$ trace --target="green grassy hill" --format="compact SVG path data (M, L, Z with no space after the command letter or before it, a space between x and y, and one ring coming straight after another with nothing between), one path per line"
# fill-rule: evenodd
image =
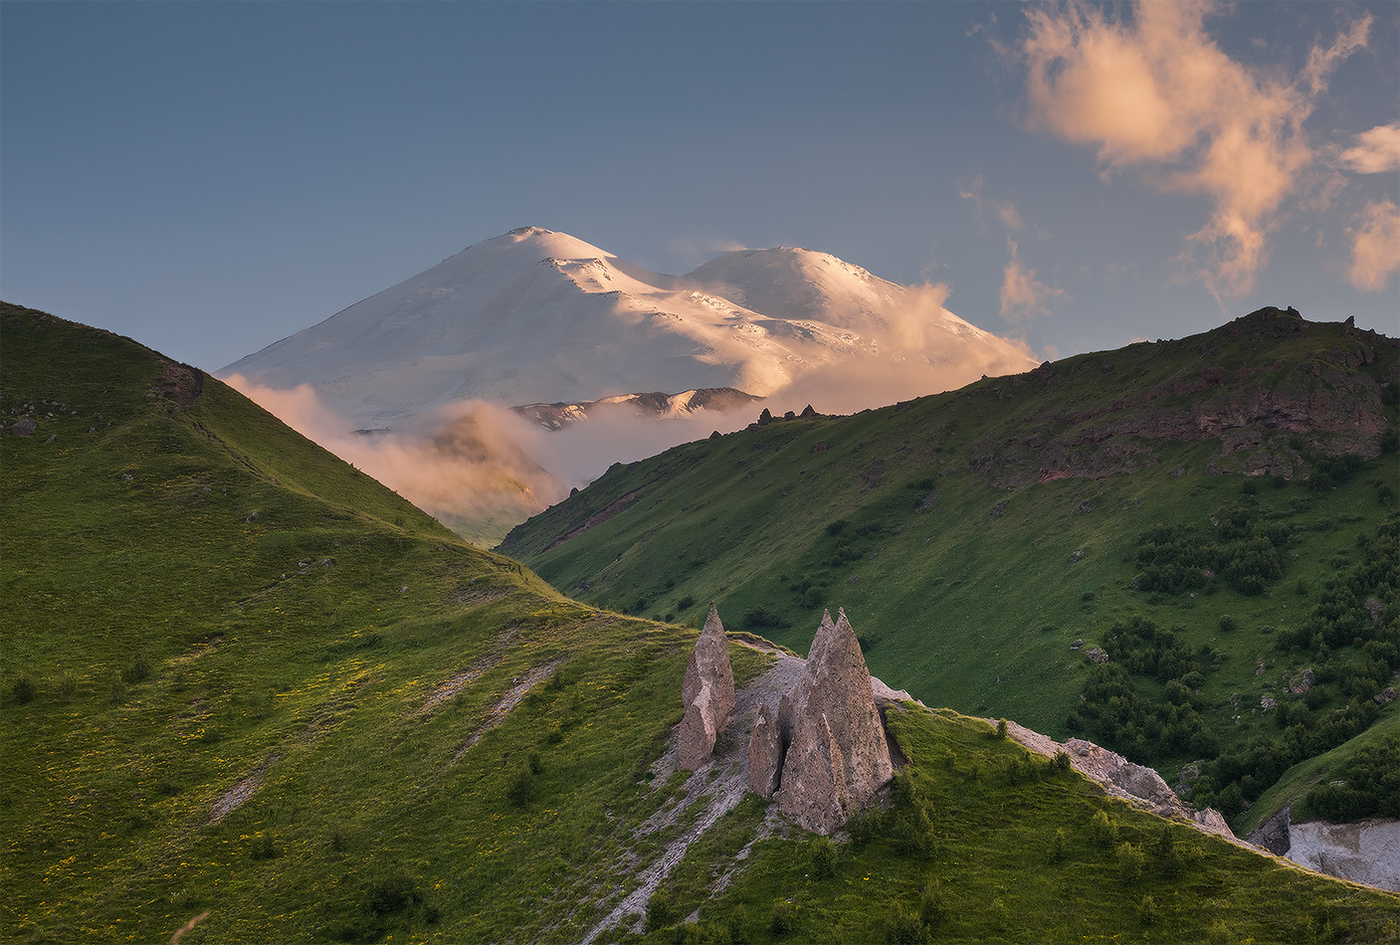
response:
M843 606L861 638L872 672L924 701L981 716L1006 716L1057 737L1084 735L1161 769L1171 781L1188 762L1207 772L1194 797L1237 816L1291 764L1345 741L1400 705L1375 703L1400 668L1396 494L1400 345L1392 339L1267 308L1203 335L1071 358L1030 372L856 415L776 420L613 469L583 491L517 528L498 550L520 557L554 586L578 599L664 619L691 620L711 598L738 624L802 651L821 608ZM1290 692L1311 668L1317 683L1308 694ZM1099 666L1087 655L1097 647L1110 657Z
M694 630L608 612L563 598L516 561L474 549L396 496L297 435L218 382L125 339L11 305L0 307L0 607L0 888L0 938L8 942L579 942L688 822L649 833L641 825L684 793L685 776L653 776L680 710L679 689ZM909 763L889 810L869 816L836 845L768 824L757 800L745 801L693 846L646 908L642 933L608 932L599 941L1064 940L1174 941L1400 941L1400 899L1301 872L1105 798L1095 786L1030 757L978 720L908 707L889 722ZM731 649L740 684L763 671L767 658L736 644Z

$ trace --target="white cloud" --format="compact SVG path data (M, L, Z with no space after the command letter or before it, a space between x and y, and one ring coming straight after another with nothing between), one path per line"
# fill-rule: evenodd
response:
M1400 169L1400 121L1392 121L1356 135L1354 145L1340 152L1337 164L1348 170L1364 174L1378 174Z
M1017 242L1007 239L1010 259L1004 269L1002 286L1000 292L1000 314L1012 322L1027 320L1048 312L1050 302L1063 296L1064 290L1048 286L1036 279L1035 271L1026 267L1019 259Z
M1379 292L1387 288L1391 275L1400 270L1400 208L1387 198L1381 201L1369 203L1358 217L1358 225L1350 231L1352 238L1352 259L1348 274L1349 282L1362 291Z
M1209 3L1159 2L1134 4L1131 20L1107 15L1102 7L1074 0L1064 6L1030 5L1026 11L1029 29L1018 51L1028 68L1027 85L1031 123L1072 142L1094 146L1106 176L1134 168L1161 191L1208 196L1213 207L1208 222L1189 237L1183 259L1197 278L1217 296L1247 293L1268 258L1268 240L1286 197L1294 192L1315 155L1302 126L1335 66L1366 42L1372 17L1355 20L1332 44L1311 49L1307 65L1295 79L1273 70L1256 69L1230 58L1206 32L1203 21L1221 8Z

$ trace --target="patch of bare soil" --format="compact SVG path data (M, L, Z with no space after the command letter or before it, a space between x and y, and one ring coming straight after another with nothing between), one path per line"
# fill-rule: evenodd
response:
M250 798L261 787L261 778L281 756L272 755L250 774L236 784L217 799L211 809L209 824L216 824Z
M451 761L456 761L489 731L501 723L510 712L524 699L531 689L548 679L563 662L563 658L557 658L528 671L525 676L517 678L511 687L456 752Z

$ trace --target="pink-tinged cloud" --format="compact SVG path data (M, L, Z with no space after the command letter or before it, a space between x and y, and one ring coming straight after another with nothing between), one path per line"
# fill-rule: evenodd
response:
M1365 43L1372 19L1369 15L1350 24L1332 44L1314 48L1299 75L1291 78L1278 71L1252 68L1229 57L1207 34L1203 22L1219 8L1203 2L1155 2L1134 4L1131 21L1107 14L1103 7L1075 1L1063 6L1028 5L1029 29L1019 50L1028 68L1027 87L1031 123L1072 142L1095 147L1106 177L1129 168L1166 192L1206 195L1213 205L1209 221L1190 237L1182 258L1195 277L1219 297L1247 293L1268 258L1268 239L1285 199L1299 186L1303 172L1316 158L1302 126L1335 66Z
M1357 288L1363 291L1378 292L1385 290L1393 274L1400 270L1400 208L1387 198L1381 201L1369 203L1358 217L1358 225L1351 230L1352 244L1352 260L1347 279Z
M1002 286L1000 292L1000 312L1003 317L1016 323L1033 318L1048 312L1050 302L1064 295L1064 290L1048 286L1036 279L1035 271L1027 267L1019 260L1017 242L1007 239L1010 258L1004 270Z
M1400 169L1400 121L1394 121L1384 125L1377 126L1356 136L1354 145L1340 152L1337 163L1343 168L1357 173L1370 174L1386 173Z

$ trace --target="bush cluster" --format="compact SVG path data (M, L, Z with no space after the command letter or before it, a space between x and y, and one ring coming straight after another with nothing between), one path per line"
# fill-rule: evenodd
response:
M1212 578L1217 575L1226 583L1242 593L1256 596L1284 575L1285 551L1292 542L1292 530L1287 524L1271 521L1252 494L1245 494L1233 505L1212 515L1213 533L1205 536L1197 526L1158 525L1137 535L1133 563L1141 570L1133 582L1138 589L1149 592L1176 593L1209 588Z

